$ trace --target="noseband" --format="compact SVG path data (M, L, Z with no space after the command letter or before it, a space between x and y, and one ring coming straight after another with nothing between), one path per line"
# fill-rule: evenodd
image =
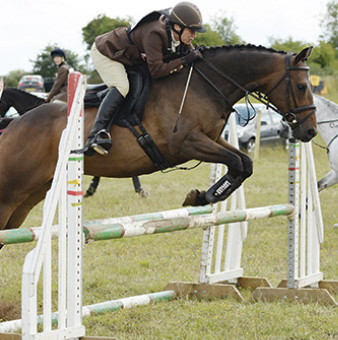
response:
M290 60L293 53L288 52L286 56L286 70L284 74L278 82L264 95L260 92L251 92L239 84L233 79L219 69L212 63L206 59L202 59L206 64L220 75L245 93L246 97L251 96L267 106L266 107L271 109L283 116L283 120L287 122L292 129L294 129L305 121L315 113L316 109L316 105L307 105L299 107L296 100L291 82L290 73L291 70L300 71L308 71L310 67L306 66L297 67L295 66L290 66ZM286 114L282 112L270 103L268 97L282 82L285 77L286 84L286 97L288 110ZM222 97L231 108L233 106L228 99L220 89L195 65L195 69ZM299 113L312 110L307 116L300 120L296 115ZM291 109L290 93L291 93L295 108Z

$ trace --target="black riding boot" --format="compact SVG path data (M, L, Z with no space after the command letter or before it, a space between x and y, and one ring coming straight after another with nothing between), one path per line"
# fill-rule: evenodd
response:
M102 155L107 155L109 150L112 146L111 138L109 132L106 130L110 122L114 119L119 107L125 98L121 94L117 88L113 87L108 93L102 102L99 108L95 121L91 130L89 134L88 139L84 147L84 154L87 156L93 156L96 152Z

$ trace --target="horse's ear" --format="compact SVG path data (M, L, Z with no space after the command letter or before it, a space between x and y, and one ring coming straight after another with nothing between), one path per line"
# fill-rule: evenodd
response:
M304 49L299 53L296 56L295 60L295 64L297 64L301 61L305 61L310 57L313 47L314 46L310 46L310 47Z

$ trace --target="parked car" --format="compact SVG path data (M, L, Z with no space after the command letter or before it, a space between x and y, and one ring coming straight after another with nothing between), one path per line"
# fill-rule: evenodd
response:
M253 152L256 143L257 125L257 115L260 110L261 114L260 140L261 144L274 142L277 143L285 143L285 140L281 138L278 132L281 128L281 115L280 115L271 109L267 109L264 104L253 104L253 109L250 105L242 104L235 104L234 107L238 113L235 112L231 113L236 115L237 131L240 148L245 149L249 153ZM229 127L227 123L224 134L226 139L228 139ZM249 117L253 118L247 122Z
M34 91L35 92L45 92L44 81L43 77L39 75L24 75L20 80L17 88L24 91L30 92Z

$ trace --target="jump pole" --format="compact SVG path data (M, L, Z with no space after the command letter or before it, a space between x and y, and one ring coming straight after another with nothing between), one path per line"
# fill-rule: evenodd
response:
M113 312L117 311L121 309L125 309L130 308L134 306L146 305L152 303L156 303L164 301L170 301L178 297L174 291L162 291L162 292L140 295L132 297L124 298L117 300L108 301L100 303L90 305L82 307L82 313L83 317L102 314L108 312ZM8 332L15 332L22 328L22 320L18 319L0 323L0 339L3 340L3 333ZM59 317L59 313L51 313L51 321L53 326L58 325ZM39 315L36 320L37 326L43 326L45 317L43 315Z
M190 207L170 210L159 212L149 213L137 215L123 217L89 221L83 223L84 230L89 230L91 225L107 225L129 223L144 221L150 221L161 220L169 218L178 218L203 214L208 214L212 212L212 207L208 205L201 207ZM8 230L0 231L0 244L6 244L6 245L38 241L42 230L40 226L35 228L27 228ZM59 236L59 225L53 225L51 228L51 235L52 239L57 239Z

